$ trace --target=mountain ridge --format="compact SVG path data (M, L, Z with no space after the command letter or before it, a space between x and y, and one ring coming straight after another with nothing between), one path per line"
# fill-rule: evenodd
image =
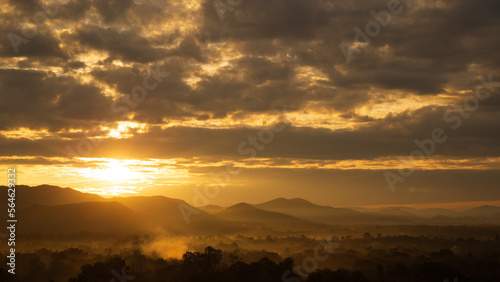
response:
M130 219L130 225L142 230L148 226L174 234L232 233L243 232L249 228L267 228L284 230L310 230L323 229L328 226L343 224L500 224L500 207L486 205L477 207L461 212L442 209L424 209L420 210L406 207L388 207L358 211L352 209L318 205L301 198L286 199L282 197L256 204L240 203L224 208L213 205L205 207L193 207L183 200L161 196L137 196L105 198L98 195L81 192L71 188L66 188L50 185L40 185L32 187L24 185L16 186L16 210L20 216L26 216L25 224L36 226L45 232L49 230L38 224L47 220L42 216L64 223L69 229L80 231L67 217L59 215L53 211L63 214L72 214L74 221L91 222L89 215L99 216L90 207L96 207L104 214L104 219L96 221L97 229L103 230L104 222L112 222L109 217L113 215L119 217L119 209ZM180 209L181 205L192 212L187 219ZM131 232L135 228L127 228L119 224L115 229L121 229ZM0 200L7 202L7 193L1 193ZM50 224L56 230L65 226ZM149 223L146 227L141 222L140 217ZM90 211L86 215L84 206ZM1 218L6 219L6 212ZM30 232L37 230L28 228ZM0 187L7 189L6 185Z

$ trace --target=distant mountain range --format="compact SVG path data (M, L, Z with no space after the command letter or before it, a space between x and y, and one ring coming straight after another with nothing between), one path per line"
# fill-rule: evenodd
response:
M303 230L308 230L322 228L321 224L316 223L302 219L283 213L260 209L247 203L240 203L224 209L219 212L215 213L215 216L228 221L237 222L247 227L254 227L265 226L272 227L279 230L295 229L299 228Z
M213 205L196 208L182 200L159 196L140 196L104 198L94 194L83 193L72 189L46 185L36 186L16 186L16 210L18 222L18 232L30 234L47 234L104 233L115 233L126 234L152 232L167 232L171 234L226 234L242 232L246 230L261 229L280 231L311 231L326 230L333 225L348 224L500 224L500 207L490 206L483 206L460 212L444 209L416 209L405 207L392 207L376 209L362 209L338 208L317 205L300 198L290 199L280 198L254 205L241 203L225 208ZM7 187L0 185L0 200L7 204ZM180 210L180 206L188 209L190 213L188 225ZM7 214L1 213L0 218L5 222Z

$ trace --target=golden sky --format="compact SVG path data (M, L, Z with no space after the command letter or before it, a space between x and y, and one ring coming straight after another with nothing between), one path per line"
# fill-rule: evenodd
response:
M59 1L11 0L0 3L0 159L2 171L17 167L18 183L28 185L51 184L104 195L164 195L194 202L199 192L209 188L218 189L217 196L208 197L211 204L263 201L278 197L301 197L324 205L388 205L500 200L500 151L499 38L498 1L398 1L397 12L389 11L386 0L354 1L244 0L225 11L211 1L123 0L63 0ZM371 24L379 27L378 32L368 29ZM5 172L0 181L8 183Z

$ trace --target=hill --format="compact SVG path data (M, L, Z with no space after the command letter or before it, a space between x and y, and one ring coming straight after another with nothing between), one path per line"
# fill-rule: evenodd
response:
M461 213L465 216L480 216L489 217L494 215L500 213L500 207L486 205L478 207L474 208L473 208L463 212Z
M255 207L268 211L278 212L290 215L299 218L320 223L333 224L341 224L358 223L369 222L371 218L364 214L348 208L337 208L326 206L320 206L303 199L298 198L292 199L279 198L270 201L255 205Z
M57 186L43 185L32 187L24 185L18 185L16 188L16 205L18 209L26 208L32 205L62 205L75 203L92 202L99 202L106 201L106 199L95 194L85 193L69 188L62 188ZM0 193L0 201L7 201L7 193ZM0 190L7 189L7 186L0 186Z
M229 207L215 214L219 218L226 220L240 223L247 227L272 227L273 229L288 230L309 230L323 227L321 225L297 218L289 215L276 212L266 211L255 207L246 203L240 203Z
M49 206L36 204L17 212L18 226L18 233L25 233L56 234L73 234L82 232L99 233L124 234L129 234L146 232L154 230L156 224L151 219L144 215L134 211L117 202L90 202L86 203L81 203Z
M208 205L200 207L197 208L209 214L214 214L223 210L225 208L215 205Z
M425 219L407 210L396 208L390 208L388 209L384 209L374 212L364 213L374 216L375 221L380 224L384 223L387 224L400 224L419 223L424 221Z
M115 197L111 199L124 205L133 210L149 216L157 221L165 229L173 233L189 233L194 234L203 233L236 232L238 228L233 225L222 221L218 218L201 210L191 206L183 200L170 198L162 196L135 196L131 197ZM185 209L186 213L185 215L181 212L181 208ZM187 214L192 212L192 215Z

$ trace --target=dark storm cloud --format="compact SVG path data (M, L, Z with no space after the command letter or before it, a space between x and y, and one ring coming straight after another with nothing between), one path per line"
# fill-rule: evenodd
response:
M292 37L290 38L313 39L316 33L315 29L324 26L328 21L329 8L327 2L316 0L309 1L293 0L276 0L272 1L259 0L255 1L245 1L238 7L234 13L228 12L224 13L225 22L221 23L215 9L212 1L205 1L203 5L203 11L204 19L202 32L207 39L216 41L231 38L240 39L238 40L264 38L268 39Z
M130 8L134 6L134 1L130 0L87 0L69 1L65 3L62 1L55 0L51 1L44 1L42 5L38 0L9 0L9 3L16 8L17 15L31 16L35 13L43 11L45 6L47 9L55 12L55 18L76 20L81 18L86 12L93 7L103 20L104 22L108 23L116 20L125 17Z
M407 156L413 151L420 148L414 143L415 139L422 140L432 138L432 133L435 128L443 129L447 137L444 143L436 145L436 149L432 156L441 156L455 158L499 157L500 147L497 141L500 137L499 131L491 129L500 127L500 114L483 111L472 112L469 118L461 120L461 124L455 131L456 119L447 121L442 118L446 108L428 107L391 116L355 130L335 130L293 127L287 127L284 131L275 133L272 142L268 144L258 141L265 148L261 150L250 144L249 137L259 135L260 128L208 129L185 127L174 127L163 129L151 127L149 132L141 134L135 133L133 138L105 140L93 149L92 156L102 157L151 158L205 157L224 159L239 159L253 157L249 149L253 148L258 157L266 158L270 157L300 159L337 160L352 159L372 159L398 155ZM38 141L20 140L2 140L2 155L22 152L25 148L29 152L41 152L47 147L53 148L50 154L54 156L66 156L65 145L76 145L83 136L72 136L73 140L64 141L43 139ZM458 112L451 116L458 117ZM246 144L239 148L244 141Z
M80 0L78 1L69 1L65 4L64 5L60 5L60 10L56 16L56 18L60 19L64 19L70 21L78 21L82 19L86 14L92 6L92 1L90 0Z
M64 161L42 157L32 157L34 158L18 159L2 159L0 160L0 164L13 165L27 165L31 164L38 165L44 165L65 164L75 164L75 162L69 161Z
M94 0L93 2L98 12L103 18L105 22L110 22L118 18L127 16L128 11L135 3L131 0Z
M102 95L101 90L95 86L88 84L81 84L71 77L56 77L53 73L47 72L4 69L0 71L0 84L2 88L2 95L0 95L0 112L1 126L3 130L12 129L23 127L34 129L43 129L56 130L73 128L92 127L100 119L113 117L110 108L111 100Z
M446 72L441 72L436 69L430 69L428 63L405 58L401 59L392 59L381 58L366 50L357 57L348 67L349 72L346 76L339 73L333 73L335 84L346 89L359 88L365 89L375 86L382 89L393 90L402 90L417 94L438 94L444 92L443 86L448 82Z
M319 128L321 124L304 127L292 127L276 136L275 141L260 154L267 156L330 159L356 159L407 154L414 150L414 138L428 138L435 126L450 129L450 124L443 121L444 107L432 106L389 115L380 119L356 112L365 105L377 110L378 103L396 100L395 92L402 97L419 94L422 100L442 92L461 100L460 91L474 89L478 82L475 76L493 73L493 80L500 80L500 54L497 50L500 40L496 35L500 31L499 2L492 0L468 1L441 1L446 4L437 8L434 2L426 6L417 1L402 1L403 12L392 16L392 21L347 63L339 43L352 44L356 32L353 27L364 28L373 18L370 12L387 9L388 0L356 1L304 1L268 0L246 1L224 14L224 21L219 20L212 1L205 1L197 15L189 15L190 10L167 0L162 5L141 1L71 1L60 6L59 12L40 27L37 35L21 45L19 54L15 54L6 36L1 42L0 51L3 60L25 57L15 63L20 68L42 69L59 65L65 73L60 76L43 71L4 70L0 72L2 129L14 129L19 127L59 129L78 128L92 129L103 117L116 121L116 113L110 112L111 99L104 96L96 85L81 82L78 77L80 72L88 72L95 81L105 83L122 95L129 95L134 87L142 84L148 68L159 64L161 70L171 74L148 93L148 97L134 108L134 121L157 124L172 120L196 119L200 121L229 117L235 120L256 113L268 113L277 107L287 106L291 112L301 113L311 103L319 113L337 112L345 121L367 123L352 130L333 131ZM222 156L239 156L236 150L238 145L258 129L229 129L173 128L162 130L153 127L149 133L139 134L130 139L105 141L94 153L104 156L119 150L138 157L155 155L165 157L189 155ZM499 95L492 95L465 121L459 130L450 131L450 139L437 153L453 157L497 156ZM22 16L29 17L41 9L35 1L9 1L15 9L9 24L0 28L3 35L12 32L22 35ZM27 141L4 140L12 148L26 146L26 152L40 152L55 140ZM323 75L314 81L303 81L298 78L304 68L320 71ZM85 61L86 56L96 51L110 58L96 63ZM209 73L207 64L226 62ZM50 151L57 155L57 148L70 142L60 142ZM120 67L111 63L120 60L127 64ZM80 136L69 135L77 142ZM182 26L184 16L188 27Z
M356 1L352 2L338 1L300 1L300 3L285 1L247 1L237 7L234 12L226 12L225 22L220 22L212 6L207 3L204 7L205 17L202 33L204 37L217 41L227 40L249 44L245 51L256 53L276 54L286 50L295 56L300 64L315 66L327 73L334 84L346 88L375 86L384 89L400 89L414 92L418 94L436 94L444 91L444 87L451 77L467 70L470 64L477 63L493 66L499 66L498 54L495 50L499 40L492 35L498 33L500 26L498 1L484 0L479 2L463 1L451 1L446 8L427 7L417 9L417 4L402 0L403 13L392 16L391 23L380 31L359 54L353 54L351 63L346 66L344 55L338 45L343 42L352 43L356 33L353 27L358 27L363 30L368 22L374 20L370 13L387 9L387 1ZM333 68L338 64L345 65L346 73L342 74ZM379 49L389 45L389 55L384 55ZM260 40L263 47L255 46L254 40ZM265 45L266 40L272 41L274 45Z
M294 83L288 80L272 80L273 76L280 76L280 74L276 73L268 78L267 84L259 85L252 83L252 79L258 79L258 77L251 77L259 74L257 73L261 70L246 70L250 72L245 74L252 78L249 80L241 80L233 76L233 73L239 70L236 68L229 70L220 76L208 77L197 83L197 86L190 95L189 102L195 103L195 109L217 113L223 112L225 117L226 114L242 111L247 113L272 111L273 108L280 107L284 105L291 107L298 107L302 102L305 95L305 91L294 87Z
M121 59L127 61L151 62L161 58L165 52L161 49L152 47L150 43L136 31L132 30L121 31L111 28L103 28L93 25L89 25L77 30L76 39L82 44L94 48L98 50L109 51L110 59Z
M195 38L190 36L182 40L182 41L179 45L179 47L175 49L170 51L169 54L171 56L177 56L191 58L198 60L196 61L204 62L205 60L198 42L196 42Z
M451 81L453 75L458 75L468 70L471 64L483 64L488 66L499 65L498 52L494 51L499 41L490 35L497 33L500 27L500 21L493 11L499 11L498 1L483 0L478 2L464 1L453 1L448 3L449 7L440 9L434 8L413 9L409 7L401 14L392 16L394 22L381 30L380 35L371 40L370 45L359 54L353 56L353 61L348 66L348 75L332 78L339 82L365 83L387 89L396 89L411 90L423 94L434 94L442 92L447 82ZM375 50L387 45L391 49L388 56ZM489 69L497 74L496 70Z
M291 78L292 71L289 66L276 63L260 58L247 58L235 61L216 76L205 76L192 88L182 79L201 70L185 64L185 60L173 58L164 64L157 66L161 71L170 73L158 86L148 92L148 97L134 110L137 115L137 121L158 123L164 118L170 119L175 118L191 117L204 118L197 112L207 112L211 118L220 118L238 112L250 113L272 111L272 109L286 104L290 107L297 106L303 102L306 92L296 88ZM147 73L135 67L131 68L125 67L108 66L104 69L98 68L92 72L93 77L110 85L114 85L121 94L129 94L133 87L141 84ZM189 107L192 112L187 112L181 108ZM242 73L243 77L238 77L238 73Z
M16 7L17 9L29 12L31 12L35 11L39 8L38 1L34 0L18 0L20 1L14 0L9 0L8 2L12 5Z
M497 14L500 9L500 2L492 0L468 1L462 0L460 1L445 1L449 7L444 9L421 9L411 13L414 20L405 25L396 26L399 36L387 39L398 48L397 53L405 56L427 58L451 67L456 63L456 68L460 69L460 65L466 64L470 62L489 61L493 59L498 63L498 54L493 47L498 43L498 39L491 35L498 31L500 21ZM409 27L402 32L404 27Z
M442 128L448 136L448 140L444 143L437 146L435 154L453 157L472 157L499 156L500 148L497 141L500 137L500 133L490 128L500 128L499 113L473 112L468 119L463 119L459 129L453 130L456 120L448 122L443 119L443 115L446 109L428 107L412 112L407 112L376 121L375 123L355 130L341 130L333 131L325 129L301 128L291 127L280 133L276 133L272 142L262 151L257 151L258 157L280 157L314 159L368 159L398 155L407 155L418 147L414 144L415 139L423 140L431 137L431 132L436 128ZM143 141L153 146L155 140L162 140L153 151L157 154L165 153L165 156L222 156L238 158L242 157L247 158L251 156L247 153L240 155L237 147L243 142L248 141L248 136L258 136L259 129L212 130L206 129L178 128L170 128L163 130L154 130L131 140L131 143L122 142L124 146L131 145L138 148ZM182 138L171 138L175 136L182 136ZM244 149L252 147L248 145Z
M96 68L91 73L94 79L104 82L115 87L118 92L124 95L132 95L131 91L134 87L142 85L145 77L150 77L147 83L155 83L156 87L147 91L147 97L136 106L133 110L136 115L135 120L140 122L157 123L161 123L163 118L172 118L197 117L196 113L184 110L179 106L186 103L191 89L182 79L190 71L181 61L174 59L164 64L154 65L143 69L139 66L129 67L106 66L106 68ZM153 77L155 72L169 73L168 77L162 77L159 83L155 82Z
M58 39L49 31L45 29L32 29L28 32L36 32L36 34L31 38L24 37L23 30L16 26L5 26L0 28L0 33L5 35L0 42L0 57L35 57L39 58L44 57L57 57L67 59L68 55L60 48Z
M84 68L87 65L83 62L79 61L70 61L65 64L65 70L72 70Z
M239 59L236 63L236 69L240 69L246 72L246 79L253 83L261 84L267 81L276 80L287 80L291 78L292 72L290 66L282 63L276 63L266 59L258 57L244 57L246 58Z

